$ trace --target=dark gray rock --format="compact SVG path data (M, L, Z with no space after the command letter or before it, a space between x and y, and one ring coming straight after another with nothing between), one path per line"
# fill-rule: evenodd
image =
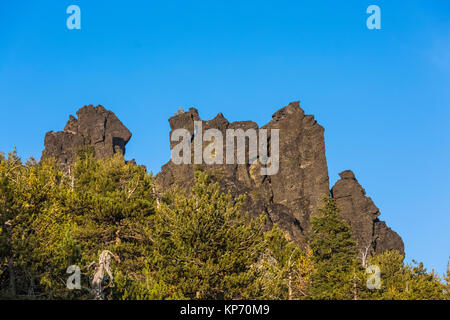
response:
M305 115L298 102L293 102L273 114L271 122L260 128L253 121L239 121L230 123L221 112L215 118L208 121L201 120L197 110L192 108L185 112L181 111L169 119L171 131L181 128L187 129L193 139L194 133L194 121L202 121L203 131L212 128L220 130L225 138L227 129L268 129L268 135L270 140L270 129L279 129L279 170L277 174L268 176L260 175L261 164L217 164L211 165L185 164L175 165L171 160L162 167L160 172L156 177L156 192L161 194L168 190L176 187L188 193L193 183L195 169L200 169L209 173L225 192L229 192L236 197L242 194L247 196L242 208L253 216L264 214L268 219L267 229L276 223L292 239L302 245L307 244L310 218L317 214L323 198L330 196L327 162L325 154L324 129L314 119L313 115ZM92 147L97 158L107 158L118 152L125 154L125 146L131 137L131 133L112 112L101 106L94 107L90 105L82 107L77 113L78 118L70 117L63 131L57 132L48 132L45 137L45 149L42 157L55 157L63 169L67 168L75 159L77 149L81 147ZM404 249L402 238L378 219L380 212L356 179L352 171L348 170L339 174L341 178L333 187L331 192L340 209L341 215L352 227L354 237L358 243L359 255L396 249L403 253ZM178 142L170 142L171 150ZM224 142L223 149L224 158L226 154L226 146ZM203 141L203 149L209 143ZM245 155L248 156L248 142ZM236 157L236 147L234 151Z
M74 162L76 155L76 151L80 148L88 146L93 148L97 158L107 158L118 152L125 154L125 147L131 137L131 133L114 114L100 105L96 107L90 105L83 107L77 111L78 119L71 115L63 131L55 132L51 131L46 134L45 139L45 148L43 152L43 158L48 157L54 157L63 168L67 168L70 164Z
M155 177L161 191L175 186L188 191L193 181L194 168L201 168L216 177L225 191L230 191L234 194L247 194L247 201L244 208L254 215L263 213L267 215L270 224L277 223L293 239L301 243L306 243L310 215L315 213L323 198L329 195L329 187L328 172L325 154L324 129L314 120L313 116L305 115L298 102L293 102L280 110L273 115L273 120L261 128L268 129L279 129L280 166L278 174L270 176L261 176L259 172L260 164L188 165L184 164L176 165L170 161L162 167L161 172ZM259 129L256 123L250 121L228 122L221 113L213 119L208 121L202 121L203 130L210 128L215 128L220 130L225 138L226 129ZM191 108L188 112L174 116L168 120L172 131L179 128L186 128L192 135L194 131L194 120L201 120L196 109ZM171 149L177 143L171 143Z
M387 250L399 250L404 256L404 244L402 238L394 231L388 227L384 221L379 221L377 218L374 223L374 245L376 253L381 253Z
M261 129L280 129L280 168L277 174L270 176L260 176L259 165L226 165L188 165L184 164L176 165L170 161L162 167L161 171L156 177L157 184L161 192L170 188L177 187L188 192L193 182L194 168L208 171L220 184L224 191L230 191L233 195L246 194L247 198L244 208L253 215L266 214L270 226L276 222L292 239L301 244L306 244L308 237L309 223L311 216L318 214L318 209L322 203L322 199L330 195L327 163L325 154L324 130L311 115L305 115L298 102L293 102L273 114L272 120ZM366 197L365 192L356 179L352 171L348 170L340 174L341 178L332 189L332 194L340 208L342 217L351 225L361 256L364 252L369 255L375 252L381 252L385 250L396 249L403 253L403 240L383 222L378 220L379 210L370 198ZM219 129L225 137L226 128L239 128L246 130L250 128L259 129L256 123L250 121L228 122L220 112L213 120L205 121L201 120L197 110L191 107L187 112L176 115L169 119L171 130L185 128L194 136L194 121L202 121L203 130L210 128ZM178 142L171 142L171 149Z
M373 202L371 198L366 196L366 192L357 181L353 172L349 170L340 173L341 179L336 182L331 191L333 197L336 201L343 219L349 223L352 227L353 236L358 244L358 250L360 258L366 254L378 253L387 250L398 250L404 255L404 245L400 236L385 225L386 224L378 219L380 212Z

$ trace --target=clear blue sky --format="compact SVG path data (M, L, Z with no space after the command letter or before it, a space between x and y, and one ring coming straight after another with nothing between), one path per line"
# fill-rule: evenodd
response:
M405 242L407 259L423 260L426 267L443 273L450 254L450 120L450 1L379 0L357 1L245 1L241 0L187 1L30 1L1 0L0 8L0 151L9 152L16 146L22 157L40 157L46 131L63 129L69 115L85 104L101 104L113 111L134 134L127 148L127 158L133 158L156 173L170 157L168 137L169 127L167 120L180 106L197 108L205 120L221 112L231 121L252 119L261 125L269 121L273 113L291 101L300 100L303 108L324 126L330 178L332 185L342 170L351 169L382 212L381 218L402 236ZM382 30L368 30L366 8L372 4L381 6ZM81 7L81 30L68 30L66 8L73 3Z

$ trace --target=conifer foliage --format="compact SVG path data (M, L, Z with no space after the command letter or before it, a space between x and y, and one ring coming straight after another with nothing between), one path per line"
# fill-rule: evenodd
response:
M350 226L339 218L339 211L335 202L331 199L324 199L324 206L320 211L320 215L311 219L311 230L310 243L313 254L313 260L315 267L315 271L312 275L312 286L311 295L313 299L352 299L352 279L357 265L356 260L355 242L352 238Z
M79 150L77 161L66 171L62 171L53 159L22 162L15 151L7 155L0 154L0 299L31 299L320 299L449 299L450 270L441 278L433 272L428 272L421 263L403 264L404 257L397 252L386 252L371 256L368 263L378 266L381 271L381 287L377 290L369 290L366 286L368 275L356 258L355 245L349 225L340 219L338 208L332 199L325 199L323 209L311 219L310 242L306 247L293 242L275 225L269 231L264 216L251 217L241 208L245 195L234 198L207 174L200 171L195 172L195 183L190 191L172 190L156 197L154 178L143 166L127 161L119 154L105 160L95 159L92 149ZM74 270L79 270L80 287L68 289L67 280Z

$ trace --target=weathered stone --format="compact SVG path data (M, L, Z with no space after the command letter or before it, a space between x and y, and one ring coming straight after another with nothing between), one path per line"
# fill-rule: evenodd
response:
M298 102L293 102L273 115L273 120L261 128L267 129L270 138L270 129L279 129L280 166L278 174L270 176L261 176L259 172L260 164L223 164L205 165L185 164L175 165L170 161L162 167L161 171L156 177L160 190L166 190L175 186L188 191L193 182L194 168L202 168L218 178L223 189L237 195L242 194L247 194L247 201L244 208L254 215L263 213L267 215L270 224L276 223L289 234L292 239L305 243L309 222L309 217L315 213L322 199L329 195L328 169L325 156L324 129L317 123L312 116L305 115ZM230 123L219 113L214 119L207 121L202 121L203 130L210 128L219 129L225 138L226 129L259 129L256 123L249 121L242 121ZM193 136L194 130L194 121L201 121L196 109L191 108L188 112L170 118L171 134L175 129L186 128ZM177 143L171 143L171 149Z
M273 115L273 120L261 128L280 129L280 166L279 173L268 178L273 195L272 201L286 206L294 217L299 221L304 232L308 231L310 217L315 214L323 199L329 196L329 185L328 170L325 152L324 129L314 119L313 115L305 115L298 102L293 102L280 110Z
M71 115L63 131L55 132L51 131L46 134L45 139L45 149L43 153L43 157L53 157L58 161L63 169L75 161L76 152L79 148L88 146L92 147L97 158L107 158L118 152L125 154L125 146L131 138L131 133L114 114L100 105L95 108L91 105L83 107L77 111L78 119Z
M378 220L380 212L373 202L371 198L366 196L366 192L357 181L353 172L349 170L340 173L341 179L336 182L331 191L333 197L337 202L342 218L348 222L352 227L353 236L358 244L359 257L361 258L365 255L375 252L382 252L386 250L399 250L403 255L404 247L402 239L383 222Z
M256 123L248 121L229 122L220 112L213 120L202 121L197 110L192 108L185 112L181 111L169 119L171 131L182 128L187 129L191 135L192 153L194 153L194 121L201 121L204 133L209 128L218 129L225 138L227 129L257 130L268 129L268 137L271 138L270 129L279 129L279 170L277 174L265 176L260 174L261 163L248 164L248 142L246 146L246 164L216 164L212 165L184 164L176 165L171 161L164 165L156 177L156 192L161 193L176 187L188 193L193 183L195 169L200 169L209 173L225 192L229 192L235 197L242 194L247 196L242 208L253 216L264 214L268 219L267 229L276 223L292 239L300 244L307 244L310 218L318 213L324 197L330 196L327 162L325 154L324 129L314 119L313 115L305 115L298 102L293 102L273 114L271 121L260 129ZM91 146L98 158L107 158L118 152L125 153L125 146L132 135L115 115L101 106L95 108L91 105L82 108L77 112L78 118L70 117L63 131L46 133L43 157L55 157L64 169L74 162L77 148ZM403 253L404 249L402 238L378 219L380 212L356 179L352 171L348 170L340 173L341 179L333 186L331 193L339 206L342 218L352 226L353 235L357 242L360 256L396 249ZM179 142L170 141L171 150ZM226 154L226 142L223 146L224 159ZM210 142L202 142L204 147ZM236 145L234 151L236 158Z
M379 221L377 218L374 222L374 245L376 253L381 253L387 250L397 250L404 254L404 244L402 238L394 231L388 227L384 221Z
M278 224L292 239L302 244L307 243L310 217L317 214L323 198L330 195L327 163L325 154L324 130L311 115L305 115L298 102L294 102L273 114L271 122L260 128L280 130L280 168L277 174L270 176L260 176L259 171L260 165L236 165L202 165L186 164L176 165L170 162L163 166L156 178L161 191L177 186L188 192L193 182L194 167L204 170L216 177L224 191L230 191L233 195L246 194L247 198L244 209L255 215L263 213L267 215L270 227L273 223ZM358 183L352 171L341 172L341 178L332 189L332 193L340 208L342 217L350 223L361 254L379 252L390 249L397 249L403 253L403 242L399 236L378 219L380 212L371 199L366 197L364 189ZM213 120L202 121L197 110L192 108L187 112L170 118L171 134L175 129L186 128L194 136L194 121L201 121L204 129L213 128L219 129L225 137L225 129L259 129L255 122L243 121L230 123L219 113ZM171 142L172 149L177 142Z

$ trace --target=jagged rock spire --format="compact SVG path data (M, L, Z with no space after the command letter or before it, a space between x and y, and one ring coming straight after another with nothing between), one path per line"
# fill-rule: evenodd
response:
M45 148L43 152L43 157L53 157L60 163L61 167L65 168L75 160L76 154L76 150L81 147L89 146L93 148L97 158L107 158L118 152L125 154L125 147L132 135L131 133L113 113L100 105L96 107L89 105L81 108L77 112L78 119L71 115L63 131L55 132L51 131L46 134L45 139Z
M364 256L366 252L370 254L374 252L380 253L386 250L397 249L404 255L404 245L400 236L395 232L386 226L385 222L379 220L380 211L375 205L371 198L366 196L366 193L355 177L354 173L350 169L339 173L341 179L336 182L331 191L333 198L336 199L342 218L348 222L352 227L353 236L358 244L358 249L360 256Z

